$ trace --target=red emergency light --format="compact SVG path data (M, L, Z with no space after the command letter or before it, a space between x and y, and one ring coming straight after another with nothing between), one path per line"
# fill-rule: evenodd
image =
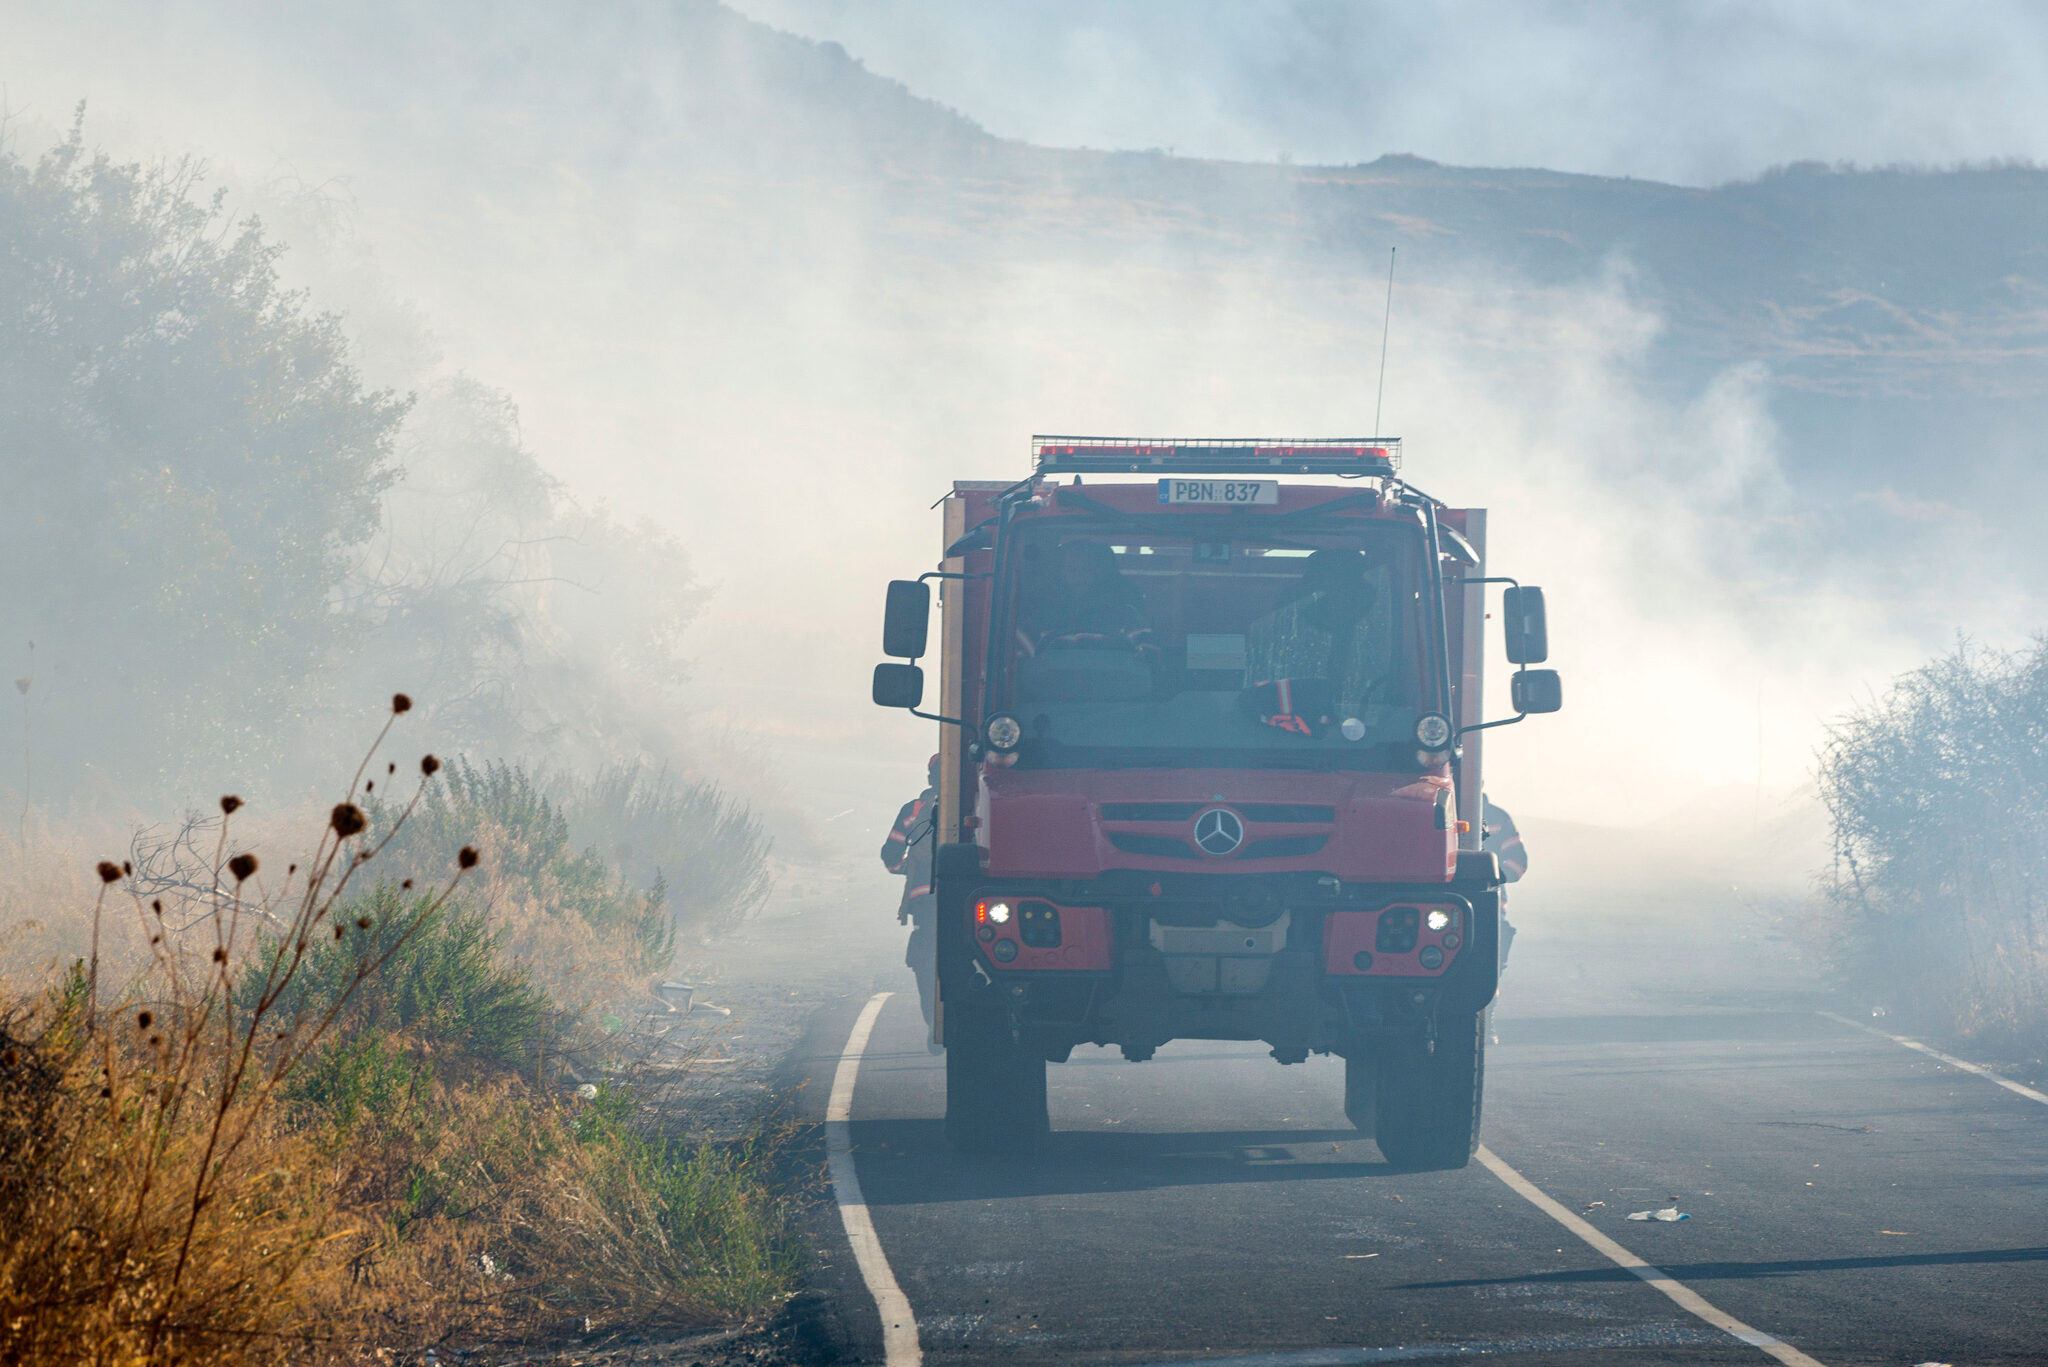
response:
M1038 475L1109 473L1230 475L1299 474L1393 477L1399 468L1400 438L1308 439L1138 439L1040 435L1032 439Z

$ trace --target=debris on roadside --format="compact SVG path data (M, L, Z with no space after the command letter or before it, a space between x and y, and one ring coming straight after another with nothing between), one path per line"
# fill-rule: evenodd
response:
M1647 1210L1631 1213L1626 1218L1632 1221L1676 1222L1689 1219L1691 1215L1680 1211L1673 1206L1652 1211Z

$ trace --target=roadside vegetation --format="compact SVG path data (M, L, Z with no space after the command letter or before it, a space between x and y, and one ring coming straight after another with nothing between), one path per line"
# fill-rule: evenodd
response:
M315 847L295 858L249 848L240 799L222 798L204 867L172 890L127 859L98 864L87 951L36 983L16 968L0 1001L0 1363L367 1360L389 1354L676 1329L765 1313L790 1293L800 1258L771 1169L773 1136L686 1145L662 1133L655 1103L610 1046L612 1021L665 965L674 933L660 886L637 888L591 849L571 848L563 815L513 767L445 769L429 756L407 777L381 762L327 813ZM597 965L582 979L566 972L565 955Z
M1835 723L1820 759L1820 792L1833 823L1836 859L1826 890L1835 969L1871 1005L1929 1028L2040 1054L2048 1045L2048 637L2023 650L2005 652L1968 644L1895 681L1889 691Z

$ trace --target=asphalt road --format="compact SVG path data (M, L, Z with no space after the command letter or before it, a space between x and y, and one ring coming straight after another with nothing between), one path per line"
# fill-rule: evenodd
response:
M1484 1357L1501 1363L1766 1363L1772 1358L1698 1318L1576 1236L1484 1166L1422 1176L1395 1172L1341 1114L1341 1064L1327 1058L1282 1068L1255 1046L1179 1042L1142 1065L1088 1048L1051 1070L1052 1139L1029 1158L958 1158L942 1144L943 1061L926 1054L914 997L901 990L882 1007L859 1067L846 1134L879 1243L915 1317L924 1362L1034 1364L1232 1361L1271 1367ZM1723 1312L1823 1364L2048 1363L2048 1107L1820 1014L1794 991L1588 988L1587 982L1636 957L1611 942L1602 952L1559 945L1510 978L1489 1059L1485 1146L1560 1205ZM827 1358L882 1362L881 1319L837 1227L818 1286ZM820 1019L810 1104L822 1115L839 1048L862 1003L856 994ZM1691 1217L1678 1223L1629 1222L1629 1212L1675 1206Z

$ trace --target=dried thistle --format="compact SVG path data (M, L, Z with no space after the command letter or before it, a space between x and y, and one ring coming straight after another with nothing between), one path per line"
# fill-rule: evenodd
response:
M259 866L258 857L253 853L245 852L235 856L229 861L228 868L237 882L244 882L256 872Z
M361 833L367 826L367 817L361 808L352 803L346 802L335 805L330 816L330 825L341 838L345 839Z
M407 694L401 692L393 695L391 706L394 714L401 714L411 709L412 701Z
M110 884L122 877L122 872L119 866L109 861L100 861L97 866L97 871L104 884Z
M479 856L474 846L465 845L459 851L457 861L460 868L465 870L475 867L478 862Z
M220 800L219 804L223 813L231 815L245 804L243 799L235 795L224 795Z
M372 923L371 919L367 916L359 916L356 921L357 927L362 930L367 930L371 927Z
M420 764L422 775L431 776L437 772L441 766L440 762L432 753L422 757Z
M153 1012L143 1008L138 1014L137 1023L139 1029L148 1029L154 1022Z

